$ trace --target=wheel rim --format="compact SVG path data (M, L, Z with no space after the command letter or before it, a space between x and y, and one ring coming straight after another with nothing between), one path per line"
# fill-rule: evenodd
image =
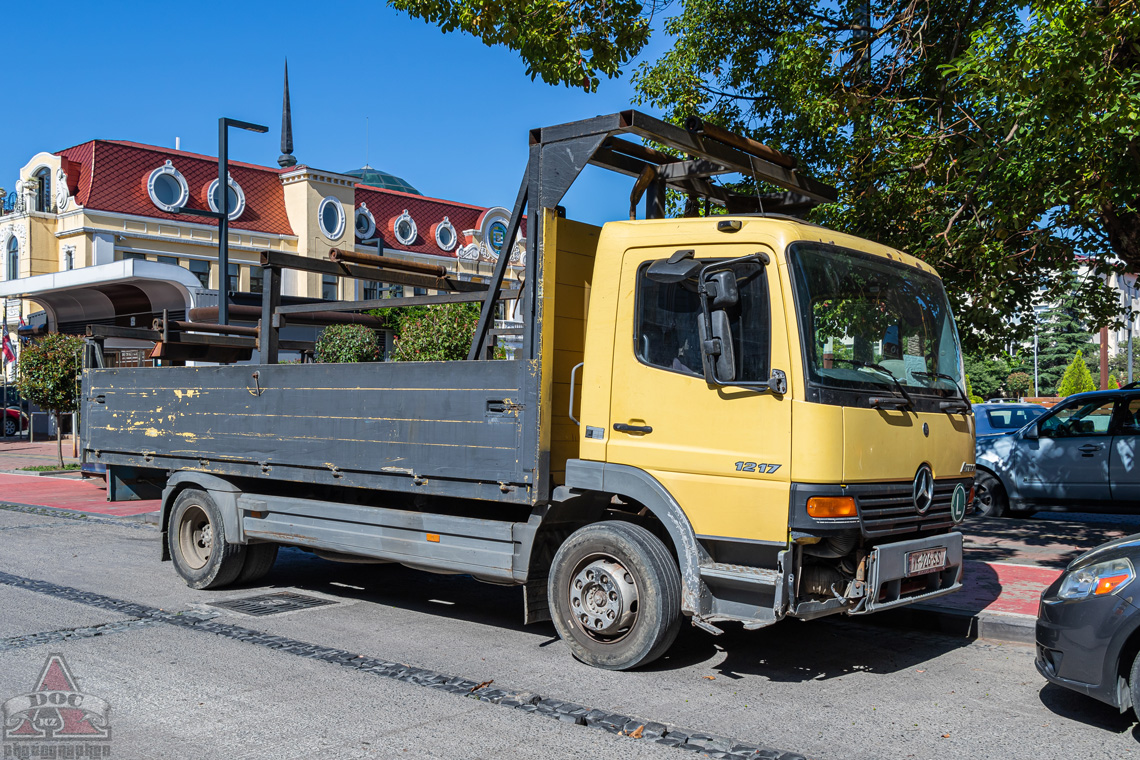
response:
M978 511L984 516L988 516L993 513L994 505L994 495L992 491L983 484L979 483L975 487L975 500L978 506Z
M15 435L16 431L16 425L14 421L10 418L6 418L4 425L5 435L10 436Z
M634 626L638 615L639 592L635 578L617 558L604 554L594 554L579 562L569 582L569 598L571 617L578 629L592 639L601 643L613 643L625 637Z
M178 531L180 552L187 565L192 569L197 570L203 568L209 560L211 554L213 533L212 525L208 516L202 508L196 505L190 505L183 513Z

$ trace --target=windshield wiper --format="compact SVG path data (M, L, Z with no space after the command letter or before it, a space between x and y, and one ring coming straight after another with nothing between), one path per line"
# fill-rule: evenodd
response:
M838 358L833 358L832 362L840 362L849 364L858 368L869 368L883 373L890 377L894 387L905 401L907 407L913 410L914 406L913 400L899 380L890 370L876 363ZM872 405L878 406L876 398L871 400Z
M941 406L943 411L947 411L951 407L960 408L962 412L967 411L971 408L970 402L965 393L955 378L945 373L921 371L916 371L911 373L916 376L935 377L945 379L950 381L961 398L961 404L965 405L963 409L958 403L952 402L943 402Z

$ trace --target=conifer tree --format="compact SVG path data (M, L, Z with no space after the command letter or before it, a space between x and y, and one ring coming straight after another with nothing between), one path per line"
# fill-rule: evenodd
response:
M1080 350L1078 350L1072 361L1068 366L1057 388L1058 396L1066 397L1077 393L1096 390L1096 385Z

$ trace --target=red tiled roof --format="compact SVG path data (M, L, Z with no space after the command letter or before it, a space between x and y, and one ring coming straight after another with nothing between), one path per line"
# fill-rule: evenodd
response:
M213 225L218 223L208 218L182 216L168 213L156 207L147 193L146 184L149 174L169 160L187 181L190 195L187 207L208 210L206 191L211 181L217 178L217 159L206 156L123 141L95 140L63 151L58 154L80 165L77 202L89 209ZM246 206L241 218L230 222L229 228L274 234L293 235L286 211L279 170L240 162L230 162L230 174L246 195ZM69 175L69 186L75 180Z
M377 229L375 235L381 239L385 248L452 258L456 258L461 247L464 230L477 229L481 218L487 209L483 207L432 198L414 194L357 184L355 188L355 201L356 209L365 203L375 219ZM398 241L392 231L392 223L406 209L417 226L417 237L412 245L406 246ZM459 243L449 252L439 248L430 230L446 216L455 228ZM525 217L522 224L522 230L525 237L526 223Z

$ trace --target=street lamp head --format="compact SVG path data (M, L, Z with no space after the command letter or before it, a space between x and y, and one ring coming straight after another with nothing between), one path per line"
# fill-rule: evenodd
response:
M264 133L268 132L268 127L256 124L228 118L222 117L220 121L227 127L234 127L253 132L260 133Z

